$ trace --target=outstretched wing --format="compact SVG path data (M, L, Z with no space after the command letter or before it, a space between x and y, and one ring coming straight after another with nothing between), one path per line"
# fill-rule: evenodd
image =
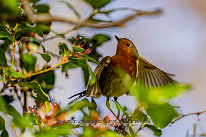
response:
M98 98L100 97L102 92L101 89L100 84L99 86L99 81L102 71L104 71L111 63L111 57L107 56L105 57L100 61L100 65L97 66L94 72L94 73L96 77L96 82L92 85L91 86L89 81L88 87L86 91L86 96L91 97Z
M153 86L155 87L162 86L174 83L176 82L175 80L171 78L172 74L167 73L161 70L155 66L150 63L146 60L144 58L140 57L137 61L138 71L137 76L137 80L147 86Z

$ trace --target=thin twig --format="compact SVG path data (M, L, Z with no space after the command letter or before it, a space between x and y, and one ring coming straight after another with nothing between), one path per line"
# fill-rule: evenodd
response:
M117 21L109 22L96 23L92 23L86 20L85 22L85 20L81 22L73 20L73 19L57 16L53 16L49 14L34 14L30 6L28 1L26 0L20 0L25 11L28 21L33 22L48 22L52 21L63 22L81 27L85 26L83 27L98 28L103 28L116 27L120 26L133 19L136 17L141 16L151 16L156 15L162 13L162 10L158 9L153 11L144 11L136 10L136 12L135 13L125 17Z
M80 26L77 26L73 27L73 28L66 31L62 33L64 35L79 28L80 28ZM57 35L47 38L46 38L41 41L45 41L53 39L59 36Z
M13 46L14 50L13 48L13 52L12 63L11 67L13 67L15 56L15 50L16 46Z
M101 29L101 28L118 27L135 18L135 17L142 16L151 16L159 14L163 11L159 9L158 10L150 11L139 11L139 10L135 13L128 16L126 16L126 17L116 21L110 22L94 23L92 23L88 21L84 21L79 23L80 22L75 22L75 21L68 18L56 16L52 16L52 21L64 22L67 23L75 25L78 25L82 27L85 26L83 27L97 28Z
M192 113L188 113L188 114L181 115L177 118L171 122L170 126L171 126L177 121L185 117L192 115L197 115L198 116L204 113L206 113L206 110L204 110L204 111Z

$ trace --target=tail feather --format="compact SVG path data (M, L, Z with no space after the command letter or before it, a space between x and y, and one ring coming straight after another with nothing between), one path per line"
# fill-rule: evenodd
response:
M86 95L86 91L85 91L78 93L68 98L69 99L74 98L72 97L78 96L78 95L83 97L84 96Z
M86 91L84 91L79 93L78 93L68 98L69 99L73 98L74 97L79 95L80 96L74 99L70 102L68 103L69 105L81 98L85 96L86 96Z

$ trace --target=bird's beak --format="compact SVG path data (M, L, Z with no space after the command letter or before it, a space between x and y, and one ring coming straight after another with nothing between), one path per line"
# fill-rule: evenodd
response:
M115 35L114 35L118 42L120 39Z

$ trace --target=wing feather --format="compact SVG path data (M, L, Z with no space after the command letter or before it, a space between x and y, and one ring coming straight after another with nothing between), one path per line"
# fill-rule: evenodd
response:
M88 86L88 87L86 91L86 96L90 97L99 98L101 95L101 91L102 93L101 88L99 84L99 81L102 71L108 67L108 66L111 62L111 57L107 56L105 57L101 60L100 65L97 66L94 72L94 73L96 77L96 82L92 85L91 86L89 81Z
M171 78L172 74L167 73L161 70L155 66L150 63L146 60L144 58L140 57L138 60L138 65L137 63L138 71L137 80L144 84L146 86L153 86L155 87L162 86L174 83L176 82L175 80Z

